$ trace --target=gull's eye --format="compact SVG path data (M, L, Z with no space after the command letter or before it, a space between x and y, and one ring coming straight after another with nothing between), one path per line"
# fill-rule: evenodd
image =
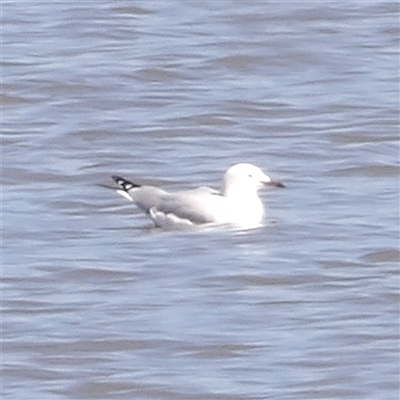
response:
M248 177L251 178L254 176L252 174L248 174Z

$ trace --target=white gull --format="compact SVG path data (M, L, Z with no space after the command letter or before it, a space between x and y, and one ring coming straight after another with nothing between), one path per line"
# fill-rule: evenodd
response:
M229 224L239 227L249 228L259 226L262 221L264 213L263 205L257 193L259 189L266 185L271 185L279 187L285 187L280 181L273 180L259 168L251 164L239 163L229 168L224 175L222 188L220 192L208 187L201 187L194 189L170 193L154 186L136 184L118 176L112 176L118 186L116 190L119 194L131 201L148 215L159 228L171 228L204 224Z

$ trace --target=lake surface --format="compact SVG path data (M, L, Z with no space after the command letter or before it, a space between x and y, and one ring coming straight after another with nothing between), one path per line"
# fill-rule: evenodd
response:
M65 2L3 0L2 9L2 399L190 399L245 400L277 399L394 400L399 398L399 5L395 2L369 1L278 2L256 1L95 1ZM240 161L254 163L288 186L283 190L269 190L261 194L268 213L263 228L245 231L224 229L164 232L155 228L133 205L101 185L112 185L112 173L175 190L207 184L218 188L226 167Z

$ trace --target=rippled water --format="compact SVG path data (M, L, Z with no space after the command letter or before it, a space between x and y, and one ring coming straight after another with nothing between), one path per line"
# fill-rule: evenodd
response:
M399 399L399 162L398 3L377 1L271 2L204 1L144 2L98 0L94 2L2 1L2 184L2 310L2 399ZM163 232L154 228L133 206L104 188L113 173L158 184L171 190L209 184L218 187L224 169L238 161L252 162L286 183L287 188L262 194L269 213L263 228L243 232L222 230L185 232Z

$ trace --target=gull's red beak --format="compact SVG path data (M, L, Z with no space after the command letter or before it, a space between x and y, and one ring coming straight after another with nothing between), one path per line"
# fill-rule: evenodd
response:
M272 186L273 186L281 188L283 188L286 186L283 183L277 180L272 179L269 181L264 183L267 185Z

